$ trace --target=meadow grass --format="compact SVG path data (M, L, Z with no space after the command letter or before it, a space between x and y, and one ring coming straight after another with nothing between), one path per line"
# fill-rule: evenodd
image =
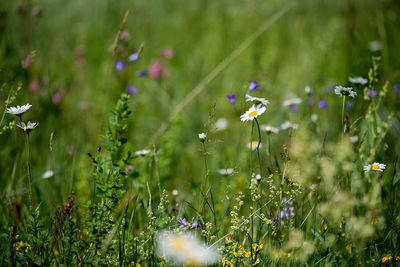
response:
M400 264L400 220L398 159L400 128L398 107L400 100L398 35L400 5L394 1L278 1L193 1L164 0L138 1L74 1L25 0L0 3L0 156L0 232L0 266L252 266L299 266L352 265L371 266ZM28 104L33 105L18 116L9 108ZM253 90L250 81L255 81L260 87Z

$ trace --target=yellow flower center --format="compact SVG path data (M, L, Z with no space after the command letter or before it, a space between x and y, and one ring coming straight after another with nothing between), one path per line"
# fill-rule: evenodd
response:
M254 141L252 141L251 146L253 149L257 148L258 144L258 142Z
M251 112L250 111L249 116L250 118L255 116L259 113L257 112L259 111L255 110Z
M289 99L288 102L289 105L292 105L293 104L293 100L291 99Z
M186 260L185 263L185 264L195 266L199 266L201 265L200 261L197 261L199 260L192 258L190 258Z
M375 164L373 164L371 168L372 170L376 170L379 169L379 165Z
M171 245L173 249L173 250L178 251L184 251L184 240L180 237L175 237L177 238L173 238L171 241L172 244Z

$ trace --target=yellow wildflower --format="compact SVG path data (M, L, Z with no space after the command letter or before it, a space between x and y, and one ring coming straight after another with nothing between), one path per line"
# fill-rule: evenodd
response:
M352 244L349 244L345 247L349 254L352 254Z
M381 263L386 263L391 261L392 260L392 256L390 254L386 255L385 257L383 257L381 261L383 262Z

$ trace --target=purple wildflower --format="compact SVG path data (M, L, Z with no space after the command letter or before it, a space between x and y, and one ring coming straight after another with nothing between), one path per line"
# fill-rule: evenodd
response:
M139 70L137 73L137 74L139 77L143 77L147 76L147 70Z
M124 62L120 60L116 60L115 65L116 70L120 71L124 69L125 65L125 64Z
M350 110L352 109L353 105L352 101L348 101L347 104L347 109Z
M400 84L399 83L395 83L394 86L395 93L398 94L400 89Z
M238 95L235 94L230 95L226 96L227 99L233 104L234 104L236 100L236 96Z
M369 88L369 95L370 99L375 98L377 95L377 91L375 90L373 90Z
M297 111L298 107L298 105L296 104L290 104L289 107L289 109L293 111Z
M256 89L260 88L260 84L259 86L255 80L251 81L249 81L250 84L248 88L250 91L256 90Z
M139 55L138 51L136 51L129 56L129 61L132 62L137 61L139 57Z
M182 218L184 219L177 219L177 220L181 225L183 228L190 227L188 228L193 229L197 228L202 229L202 227L193 217L192 219L192 223L189 222L185 219L187 218Z
M197 222L198 221L193 218L192 219L192 223L189 223L189 225L192 229L197 228L202 229L202 226Z
M321 108L326 108L327 107L327 103L326 100L322 100L318 102L318 108L323 109Z
M293 200L287 200L287 199L285 196L282 200L282 204L285 204L285 207L281 210L280 214L280 218L281 224L283 224L285 219L288 220L289 220L289 218L294 216L294 207L292 206L293 202Z
M128 85L127 88L127 90L126 90L128 94L136 94L137 92L137 88L131 85Z
M188 223L186 219L186 218L181 219L183 220L177 219L177 220L181 225L183 228L187 227Z
M310 97L307 101L307 105L309 106L313 106L314 104L314 100L311 98Z

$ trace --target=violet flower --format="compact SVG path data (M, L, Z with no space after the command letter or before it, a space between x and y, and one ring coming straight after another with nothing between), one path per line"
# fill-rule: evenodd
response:
M350 110L352 109L353 105L352 101L348 101L347 104L347 109Z
M192 219L192 223L189 222L185 219L187 218L182 218L184 219L177 219L177 220L181 225L183 228L187 228L188 226L188 228L193 229L197 228L202 229L202 227L193 217Z
M288 220L295 215L294 212L294 207L292 206L293 202L293 200L287 200L287 199L285 196L282 200L282 204L285 204L285 207L281 210L280 215L280 220L282 225L284 222L284 220Z
M125 68L125 64L124 62L120 60L116 60L115 63L115 67L117 71L120 71L124 69Z
M137 76L142 77L148 76L147 75L147 70L140 70L137 72Z
M326 100L322 100L318 102L318 108L323 109L321 108L326 108L327 107L327 103Z
M370 99L375 98L377 95L377 91L375 90L371 90L373 89L369 88L369 95Z
M134 62L138 60L139 56L139 55L138 51L136 51L129 56L129 60L130 62Z
M255 80L252 81L249 81L250 84L248 88L251 92L252 91L260 88L260 84L259 86Z
M137 88L131 85L128 85L127 88L127 90L126 90L128 94L136 94L137 92Z
M227 99L233 104L234 104L236 100L236 96L238 95L235 94L230 95L226 96Z
M309 106L313 106L314 104L314 100L311 98L310 97L307 101L307 105Z

